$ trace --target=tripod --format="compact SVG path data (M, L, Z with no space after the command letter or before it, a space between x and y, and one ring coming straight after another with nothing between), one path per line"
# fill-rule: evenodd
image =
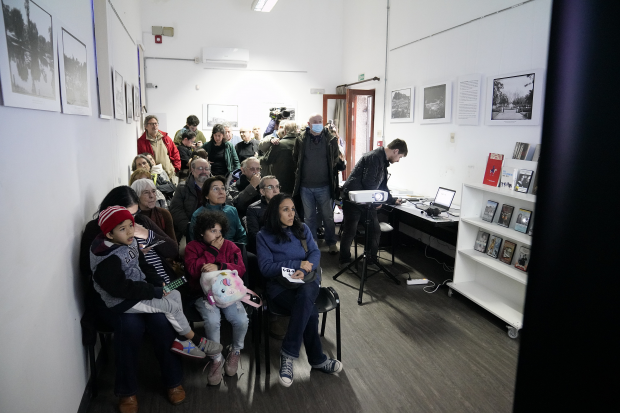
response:
M365 282L367 278L381 271L389 277L398 285L400 285L400 281L382 265L377 260L373 260L370 254L371 248L373 226L371 220L370 208L374 207L374 204L370 203L371 204L362 204L366 211L365 212L365 223L366 229L365 233L364 252L358 258L350 263L336 274L332 277L335 280L346 271L357 265L358 261L362 261L362 270L361 275L351 269L354 274L360 278L360 284L358 300L358 305L362 305L363 291ZM376 264L379 269L370 275L367 275L369 262Z

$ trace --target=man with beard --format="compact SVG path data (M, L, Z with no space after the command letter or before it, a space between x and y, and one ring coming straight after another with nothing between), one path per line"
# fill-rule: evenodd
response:
M172 215L177 240L180 241L183 236L187 235L187 233L192 215L202 204L202 196L201 189L203 184L211 175L211 168L209 162L201 158L191 161L190 174L185 185L178 187L171 202L169 211Z
M157 164L161 164L164 170L171 179L175 176L175 172L181 170L181 162L179 153L171 138L164 132L158 129L158 119L155 115L150 115L145 118L144 124L146 129L137 142L138 155L145 152L151 154L154 158Z
M365 212L365 209L349 200L349 191L372 190L380 190L388 192L388 205L401 205L400 200L392 198L387 187L388 173L387 168L393 163L399 162L401 158L407 156L408 151L406 141L399 139L394 139L385 147L380 147L372 151L365 153L357 163L343 186L343 211L344 219L342 225L343 230L341 238L339 262L341 269L351 261L351 244L356 233L359 220ZM381 233L376 211L381 205L375 209L371 208L370 213L373 224L370 257L371 264L376 260Z

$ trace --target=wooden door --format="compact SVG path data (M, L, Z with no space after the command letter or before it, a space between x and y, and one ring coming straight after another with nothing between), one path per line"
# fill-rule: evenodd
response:
M373 149L374 143L374 125L375 103L375 89L365 90L348 89L346 93L347 120L346 135L346 158L347 162L346 177L350 174L355 164L363 154Z

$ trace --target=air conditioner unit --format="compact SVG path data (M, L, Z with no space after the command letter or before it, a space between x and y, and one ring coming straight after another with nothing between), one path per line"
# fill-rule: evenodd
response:
M202 62L210 67L222 67L243 68L247 67L249 59L249 49L229 48L202 48Z

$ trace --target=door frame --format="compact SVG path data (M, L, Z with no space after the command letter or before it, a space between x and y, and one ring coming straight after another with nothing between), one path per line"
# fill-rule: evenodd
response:
M354 116L355 112L355 103L357 99L357 96L372 96L371 128L370 135L369 150L372 150L374 146L374 130L375 106L376 102L375 89L347 89L346 94L346 117L347 121L346 134L346 159L347 163L346 170L346 177L350 174L354 166L353 163L353 157L355 150L356 143L353 138L355 135L355 120Z

